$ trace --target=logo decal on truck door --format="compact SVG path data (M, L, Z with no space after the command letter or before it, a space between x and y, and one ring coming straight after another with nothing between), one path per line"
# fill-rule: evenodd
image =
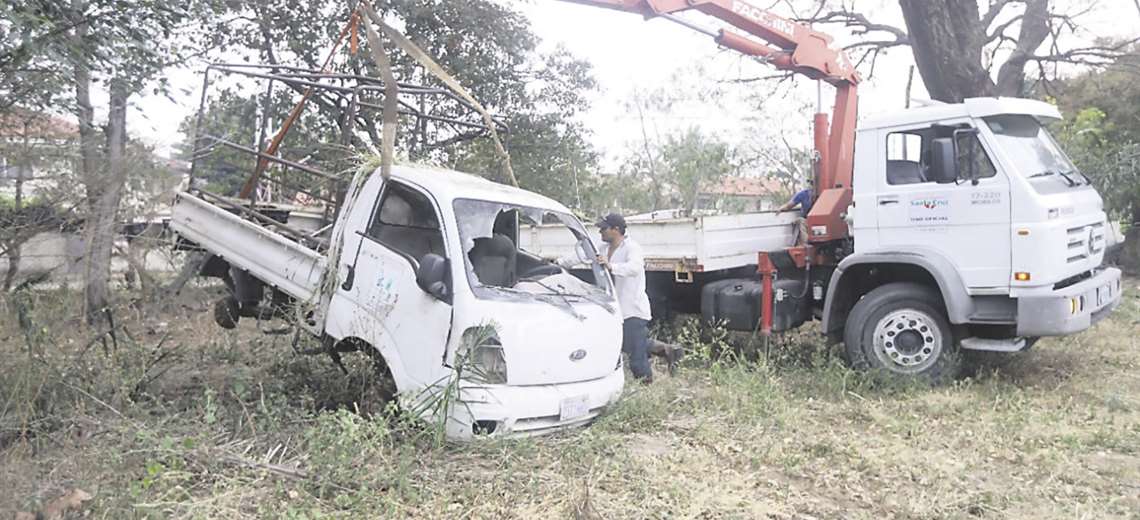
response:
M948 198L944 196L937 196L935 197L920 197L911 199L909 206L909 219L910 223L927 224L947 223L950 219L950 202Z

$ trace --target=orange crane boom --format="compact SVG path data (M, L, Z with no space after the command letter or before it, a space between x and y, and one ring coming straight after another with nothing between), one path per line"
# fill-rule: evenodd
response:
M831 36L741 0L562 0L574 3L640 14L647 18L663 17L712 36L717 44L757 58L781 70L786 70L829 83L836 88L833 123L829 128L828 115L821 111L814 116L814 146L816 154L814 193L816 199L807 218L810 242L819 243L845 238L849 232L841 216L852 200L851 186L857 104L857 85L861 78L844 51L833 46ZM761 41L729 30L706 31L674 15L687 10L695 10L722 20Z

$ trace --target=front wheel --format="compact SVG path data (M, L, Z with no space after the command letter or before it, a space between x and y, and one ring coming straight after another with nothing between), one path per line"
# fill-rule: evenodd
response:
M863 370L883 370L891 374L924 378L934 382L941 382L956 376L962 365L940 295L929 287L912 283L892 283L874 289L858 301L847 319L844 336L847 357L853 368Z

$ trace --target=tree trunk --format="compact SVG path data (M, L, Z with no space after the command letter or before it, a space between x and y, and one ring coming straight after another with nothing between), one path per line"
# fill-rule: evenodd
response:
M14 230L5 230L13 232L10 237L6 237L0 255L7 257L7 267L3 282L3 292L9 292L17 276L21 259L21 252L23 244L26 240L23 236L22 224L17 224ZM23 206L23 196L24 174L31 171L32 157L29 139L30 134L29 121L25 120L23 126L23 144L21 152L23 160L17 163L15 185L13 223L18 223L20 211Z
M982 27L977 0L949 0L941 1L919 0L899 0L911 41L917 67L931 97L936 100L954 103L970 97L995 95L997 88L982 64L982 52L985 41L986 28Z
M88 28L87 23L78 23L70 37L71 49L74 66L74 77L76 92L76 114L78 121L80 144L80 177L88 184L94 184L86 181L95 177L98 167L98 145L94 123L94 111L92 106L90 93L91 81L90 65L85 50ZM72 0L73 17L81 18L86 10L86 0ZM87 199L92 200L90 191Z
M130 93L125 80L117 78L110 82L109 111L107 129L107 166L105 175L88 177L87 185L90 208L85 231L87 250L85 257L85 297L88 322L93 323L106 309L110 301L109 283L113 245L116 237L116 219L126 176L124 157L126 138L126 104ZM95 199L90 198L93 190L99 194Z
M199 275L203 266L209 258L210 255L200 252L191 252L186 255L183 265L178 274L169 284L162 288L162 292L163 296L170 297L178 295L188 282L193 278Z
M7 258L7 266L3 282L3 291L6 293L11 289L17 276L21 259L21 243L16 243L12 244L4 244L5 255Z
M1031 0L1026 2L1025 12L1021 20L1020 30L1016 47L1007 60L999 69L997 85L997 94L1005 96L1020 96L1024 94L1025 78L1025 67L1029 59L1050 34L1048 24L1049 13L1047 0Z

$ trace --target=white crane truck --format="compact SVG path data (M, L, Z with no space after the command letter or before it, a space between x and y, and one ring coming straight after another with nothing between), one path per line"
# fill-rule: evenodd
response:
M832 340L845 342L848 359L856 366L937 377L954 374L958 365L957 349L1011 352L1027 348L1039 337L1073 334L1106 317L1121 299L1121 272L1101 265L1109 232L1100 196L1065 156L1042 123L1061 118L1055 106L1025 99L986 98L929 106L863 121L855 139L853 202L844 216L852 234L838 264L812 263L794 244L798 227L787 213L760 213L731 217L701 217L630 221L628 233L642 244L650 269L659 269L659 277L650 276L650 291L663 296L662 306L699 312L736 330L788 330L816 317ZM522 242L543 256L567 255L574 243L558 243L544 225L523 231ZM772 293L764 295L765 276L756 272L767 258ZM749 258L731 245L746 247L761 244Z
M1044 124L1061 117L1056 108L1043 102L1009 98L980 98L913 109L863 121L856 130L858 72L830 36L742 0L567 0L576 3L670 20L713 37L716 43L786 71L830 84L836 90L831 122L822 109L814 116L815 167L811 208L805 219L806 237L791 246L757 249L756 276L737 278L732 266L706 274L699 291L681 292L680 301L699 304L706 318L726 320L730 329L784 331L818 316L827 337L842 342L851 365L940 380L956 373L961 361L957 349L1012 351L1028 348L1039 337L1078 333L1109 314L1121 299L1121 271L1102 266L1109 228L1100 196L1051 137ZM635 224L630 232L646 231L646 256L667 255L671 241L654 236L648 224ZM678 14L696 10L735 27L708 31ZM702 243L721 242L699 226L695 233L674 234L711 259ZM754 215L749 229L773 229ZM796 228L788 225L782 241L789 244ZM720 227L717 236L733 233Z

